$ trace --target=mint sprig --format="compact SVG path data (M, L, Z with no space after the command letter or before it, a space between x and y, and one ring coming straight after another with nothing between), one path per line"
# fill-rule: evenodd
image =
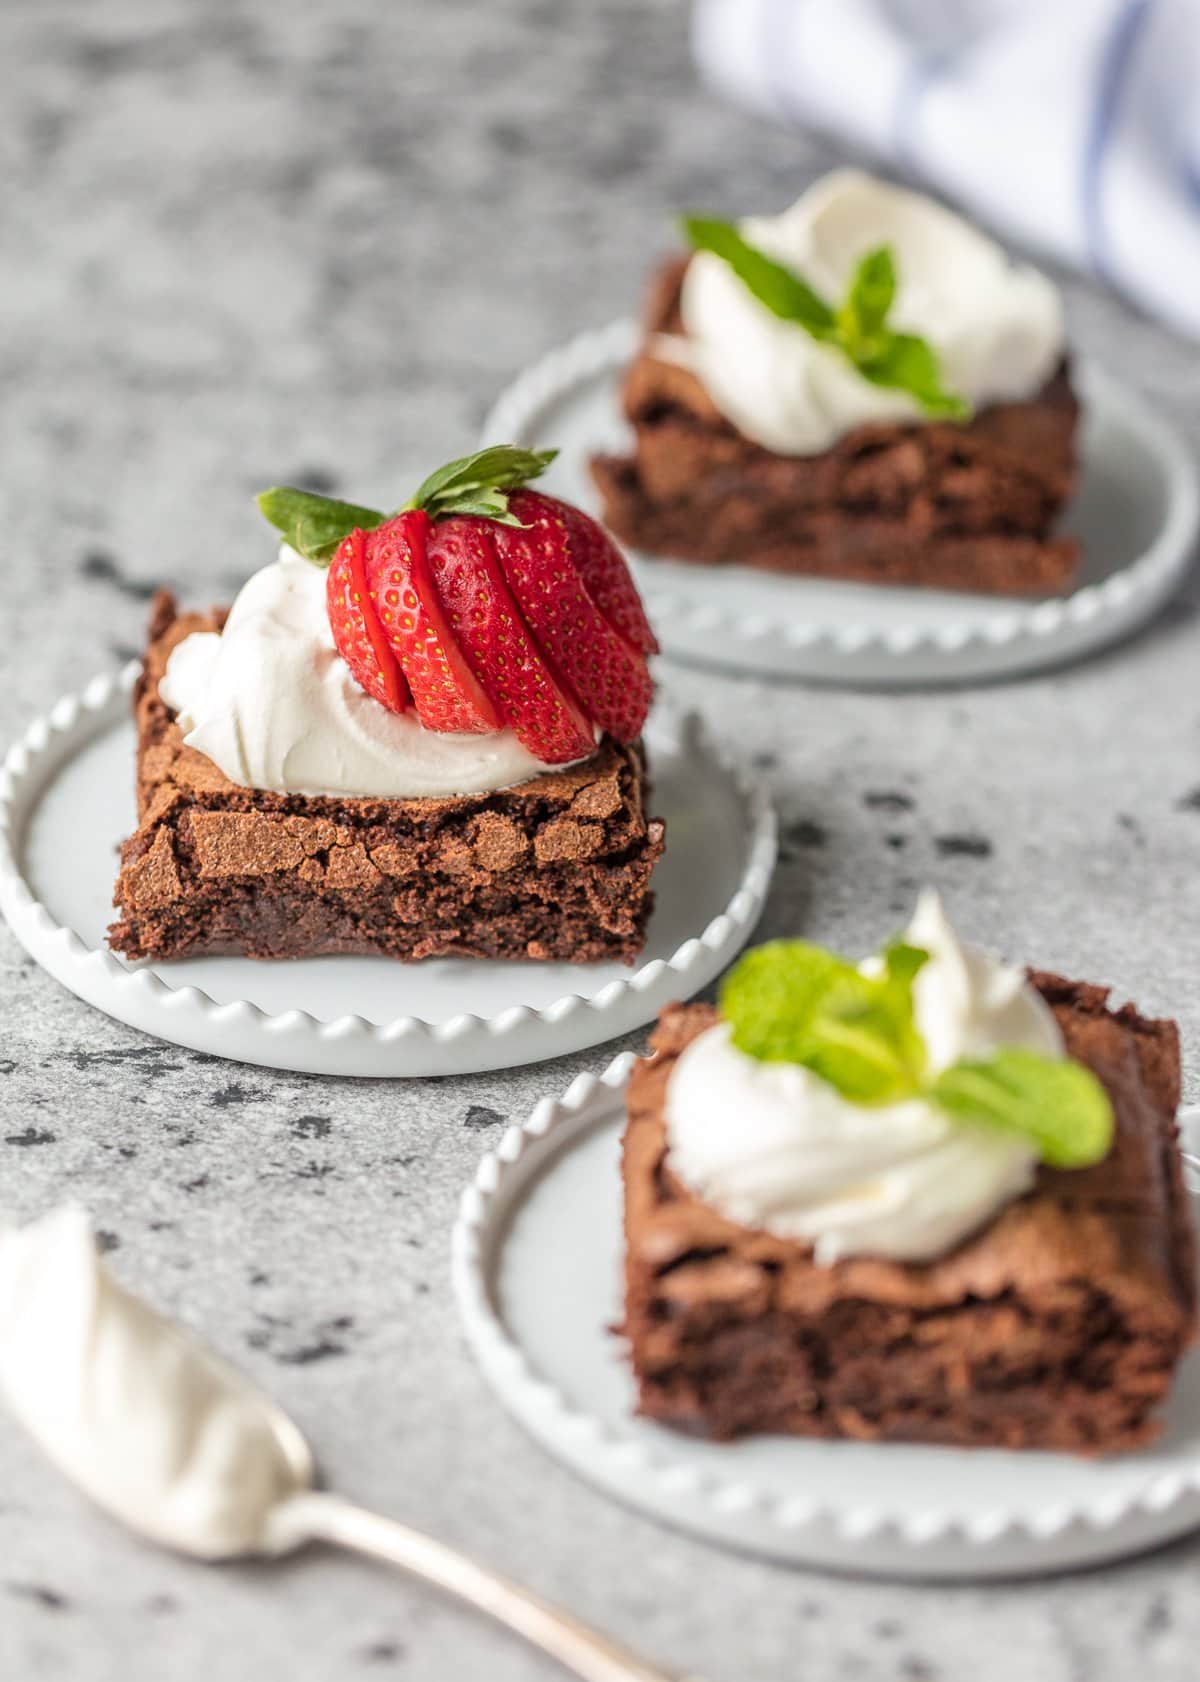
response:
M557 450L536 451L509 445L491 446L445 465L427 478L399 512L423 509L435 520L455 516L475 516L514 526L522 524L509 510L508 495L542 474L555 457ZM257 504L268 521L280 531L290 546L314 564L327 567L344 538L356 529L372 530L395 516L292 487L274 487L258 495Z
M900 941L884 949L877 971L865 975L846 958L802 941L777 941L752 950L732 970L721 988L720 1003L737 1049L764 1062L790 1062L809 1069L851 1102L868 1108L920 1097L959 1122L993 1127L1027 1139L1044 1162L1058 1168L1079 1168L1100 1161L1112 1147L1113 1109L1103 1086L1085 1066L1018 1047L1002 1048L987 1059L966 1059L930 1078L925 1045L915 1025L913 983L929 954Z
M892 330L887 323L897 290L896 260L891 245L883 245L865 254L857 265L841 304L833 308L799 275L747 242L735 225L712 217L684 216L681 226L694 249L711 253L726 262L756 298L780 319L799 325L816 340L839 349L863 377L880 387L906 391L932 416L960 419L970 417L970 405L943 387L937 353L925 338Z

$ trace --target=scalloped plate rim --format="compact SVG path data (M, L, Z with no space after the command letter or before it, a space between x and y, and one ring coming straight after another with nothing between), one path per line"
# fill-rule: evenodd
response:
M689 743L720 769L743 799L747 815L744 870L727 905L667 956L648 959L592 996L567 992L543 1006L514 1005L487 1017L467 1011L437 1024L407 1013L377 1024L354 1012L324 1019L299 1006L271 1012L246 999L219 1001L195 983L166 981L149 966L130 966L102 947L91 946L36 898L22 865L13 819L28 779L41 776L40 786L26 798L25 824L55 769L118 717L115 708L126 699L142 667L138 659L111 673L100 673L77 691L62 696L28 725L0 762L0 909L18 942L62 984L109 1015L129 1020L92 997L91 974L97 971L119 994L147 994L168 1017L194 1013L218 1032L232 1019L248 1020L267 1042L300 1035L327 1044L354 1038L383 1049L408 1039L443 1047L470 1040L494 1044L532 1025L553 1034L563 1019L590 1014L598 1028L608 1012L650 990L660 974L671 974L692 992L706 984L715 954L722 953L721 965L746 941L762 910L774 870L778 823L766 786L715 745L694 712L671 719L682 751ZM631 1028L626 1024L607 1033L588 1034L579 1044L552 1046L520 1061L532 1062L588 1048ZM173 1024L165 1018L161 1028L141 1028L176 1043L194 1044L170 1031ZM303 1072L358 1073L354 1070L304 1068L263 1058L264 1064ZM502 1061L472 1062L469 1073L510 1066ZM441 1067L434 1070L402 1069L396 1075L455 1072ZM46 963L51 946L62 950L62 963ZM253 1061L234 1052L217 1051L237 1061Z
M638 578L653 618L664 626L664 654L687 662L837 682L839 661L844 682L890 685L987 681L1066 663L1132 633L1166 602L1188 572L1200 530L1200 473L1178 428L1135 390L1087 356L1075 362L1080 386L1131 419L1157 458L1164 478L1164 513L1148 548L1109 576L1058 597L1013 600L1011 612L981 620L964 611L961 619L917 629L868 622L859 627L827 624L808 618L792 624L727 612L699 591L682 595L678 581L655 582L652 561L639 560ZM516 375L492 405L480 439L532 437L542 410L580 386L618 368L631 356L641 333L635 320L623 318L584 332L543 354ZM682 626L701 633L720 630L722 645L745 643L745 658L722 656L676 642L671 633ZM747 664L760 650L773 650L789 664L762 668ZM996 657L1026 643L1029 658ZM1077 632L1077 641L1058 648L1049 639ZM951 664L974 657L981 662L975 671ZM935 663L913 670L918 657ZM696 567L694 573L701 584L707 569Z
M814 1564L871 1575L944 1580L1018 1576L1034 1571L1075 1569L1140 1552L1200 1528L1200 1454L1187 1470L1147 1470L1146 1482L1134 1497L1091 1505L1050 1506L1034 1520L998 1508L968 1521L937 1507L898 1512L828 1506L770 1494L751 1480L698 1473L670 1452L679 1439L668 1428L639 1423L655 1440L637 1440L572 1403L554 1381L538 1374L492 1297L495 1259L512 1229L512 1214L526 1191L586 1134L611 1122L637 1057L625 1051L598 1075L582 1074L557 1098L544 1098L524 1122L511 1127L482 1159L461 1197L451 1241L452 1281L467 1342L503 1404L543 1447L611 1496L628 1501L653 1517L706 1539L795 1564ZM654 1488L651 1495L618 1487L631 1467ZM1200 1145L1200 1104L1180 1110ZM1079 1533L1075 1550L1056 1560L1053 1547L1072 1531ZM1133 1533L1150 1526L1150 1534L1120 1536L1121 1525ZM881 1453L894 1452L895 1445L877 1445ZM747 1535L746 1518L760 1530ZM837 1443L819 1445L836 1454Z

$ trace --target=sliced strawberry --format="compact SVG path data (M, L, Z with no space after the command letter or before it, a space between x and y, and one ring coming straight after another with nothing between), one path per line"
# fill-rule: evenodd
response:
M507 585L494 542L499 528L494 522L465 516L438 520L429 539L429 561L454 634L491 697L526 749L550 765L579 759L594 751L595 737L587 717L554 669L553 659L537 646Z
M257 498L262 513L292 547L316 565L331 565L326 598L335 642L364 691L397 713L414 703L422 724L435 731L485 733L508 723L533 753L552 764L589 754L599 728L625 741L640 733L653 690L644 657L658 648L621 553L598 524L570 505L523 488L547 469L557 452L494 444L436 469L396 516L289 486L275 486Z
M539 647L548 654L593 721L618 740L629 743L640 735L652 699L653 685L644 657L604 617L586 587L576 561L577 538L566 518L566 506L549 498L531 495L517 499L524 504L517 512L525 529L493 523L491 531L507 582Z
M432 730L455 733L482 733L501 728L502 718L465 657L443 608L430 566L430 517L422 511L407 511L396 516L368 535L365 564L370 593L384 633L407 678L421 723Z
M616 631L644 656L660 650L623 554L603 528L577 507L536 491L518 490L509 496L509 510L523 523L533 523L539 513L551 512L563 521L570 538L575 566L593 602Z
M341 542L328 569L326 592L327 610L335 645L357 682L367 693L393 712L402 713L412 705L412 697L399 664L384 635L370 601L364 566L366 532L357 528Z

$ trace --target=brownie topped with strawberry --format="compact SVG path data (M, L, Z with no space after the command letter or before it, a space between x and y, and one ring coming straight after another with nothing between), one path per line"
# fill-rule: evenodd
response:
M623 558L600 526L573 506L524 487L556 454L500 447L451 464L430 476L403 510L391 517L286 488L264 493L259 505L295 548L318 565L328 553L339 522L354 525L333 551L326 592L335 645L364 689L395 713L414 705L424 726L440 732L488 732L507 726L547 764L579 759L594 748L596 728L627 742L638 737L653 691L645 657L658 649Z
M663 847L663 823L646 815L645 759L639 738L654 690L646 659L657 647L621 554L600 527L570 505L528 488L554 455L496 446L434 472L402 509L390 514L284 487L262 494L259 507L286 539L278 559L250 578L230 610L183 614L165 592L156 600L144 670L137 688L139 828L124 846L109 944L127 956L167 958L218 951L277 958L336 952L632 961L644 942L652 869Z

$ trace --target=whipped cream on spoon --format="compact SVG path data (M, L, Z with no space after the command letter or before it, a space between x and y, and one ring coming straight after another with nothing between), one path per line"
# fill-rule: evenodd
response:
M531 1592L440 1542L315 1488L315 1466L309 1447L292 1420L243 1377L116 1282L98 1255L86 1214L69 1205L25 1228L0 1233L0 1398L63 1473L103 1509L148 1540L205 1560L284 1555L312 1542L331 1543L394 1565L485 1612L589 1682L686 1682L652 1668Z

